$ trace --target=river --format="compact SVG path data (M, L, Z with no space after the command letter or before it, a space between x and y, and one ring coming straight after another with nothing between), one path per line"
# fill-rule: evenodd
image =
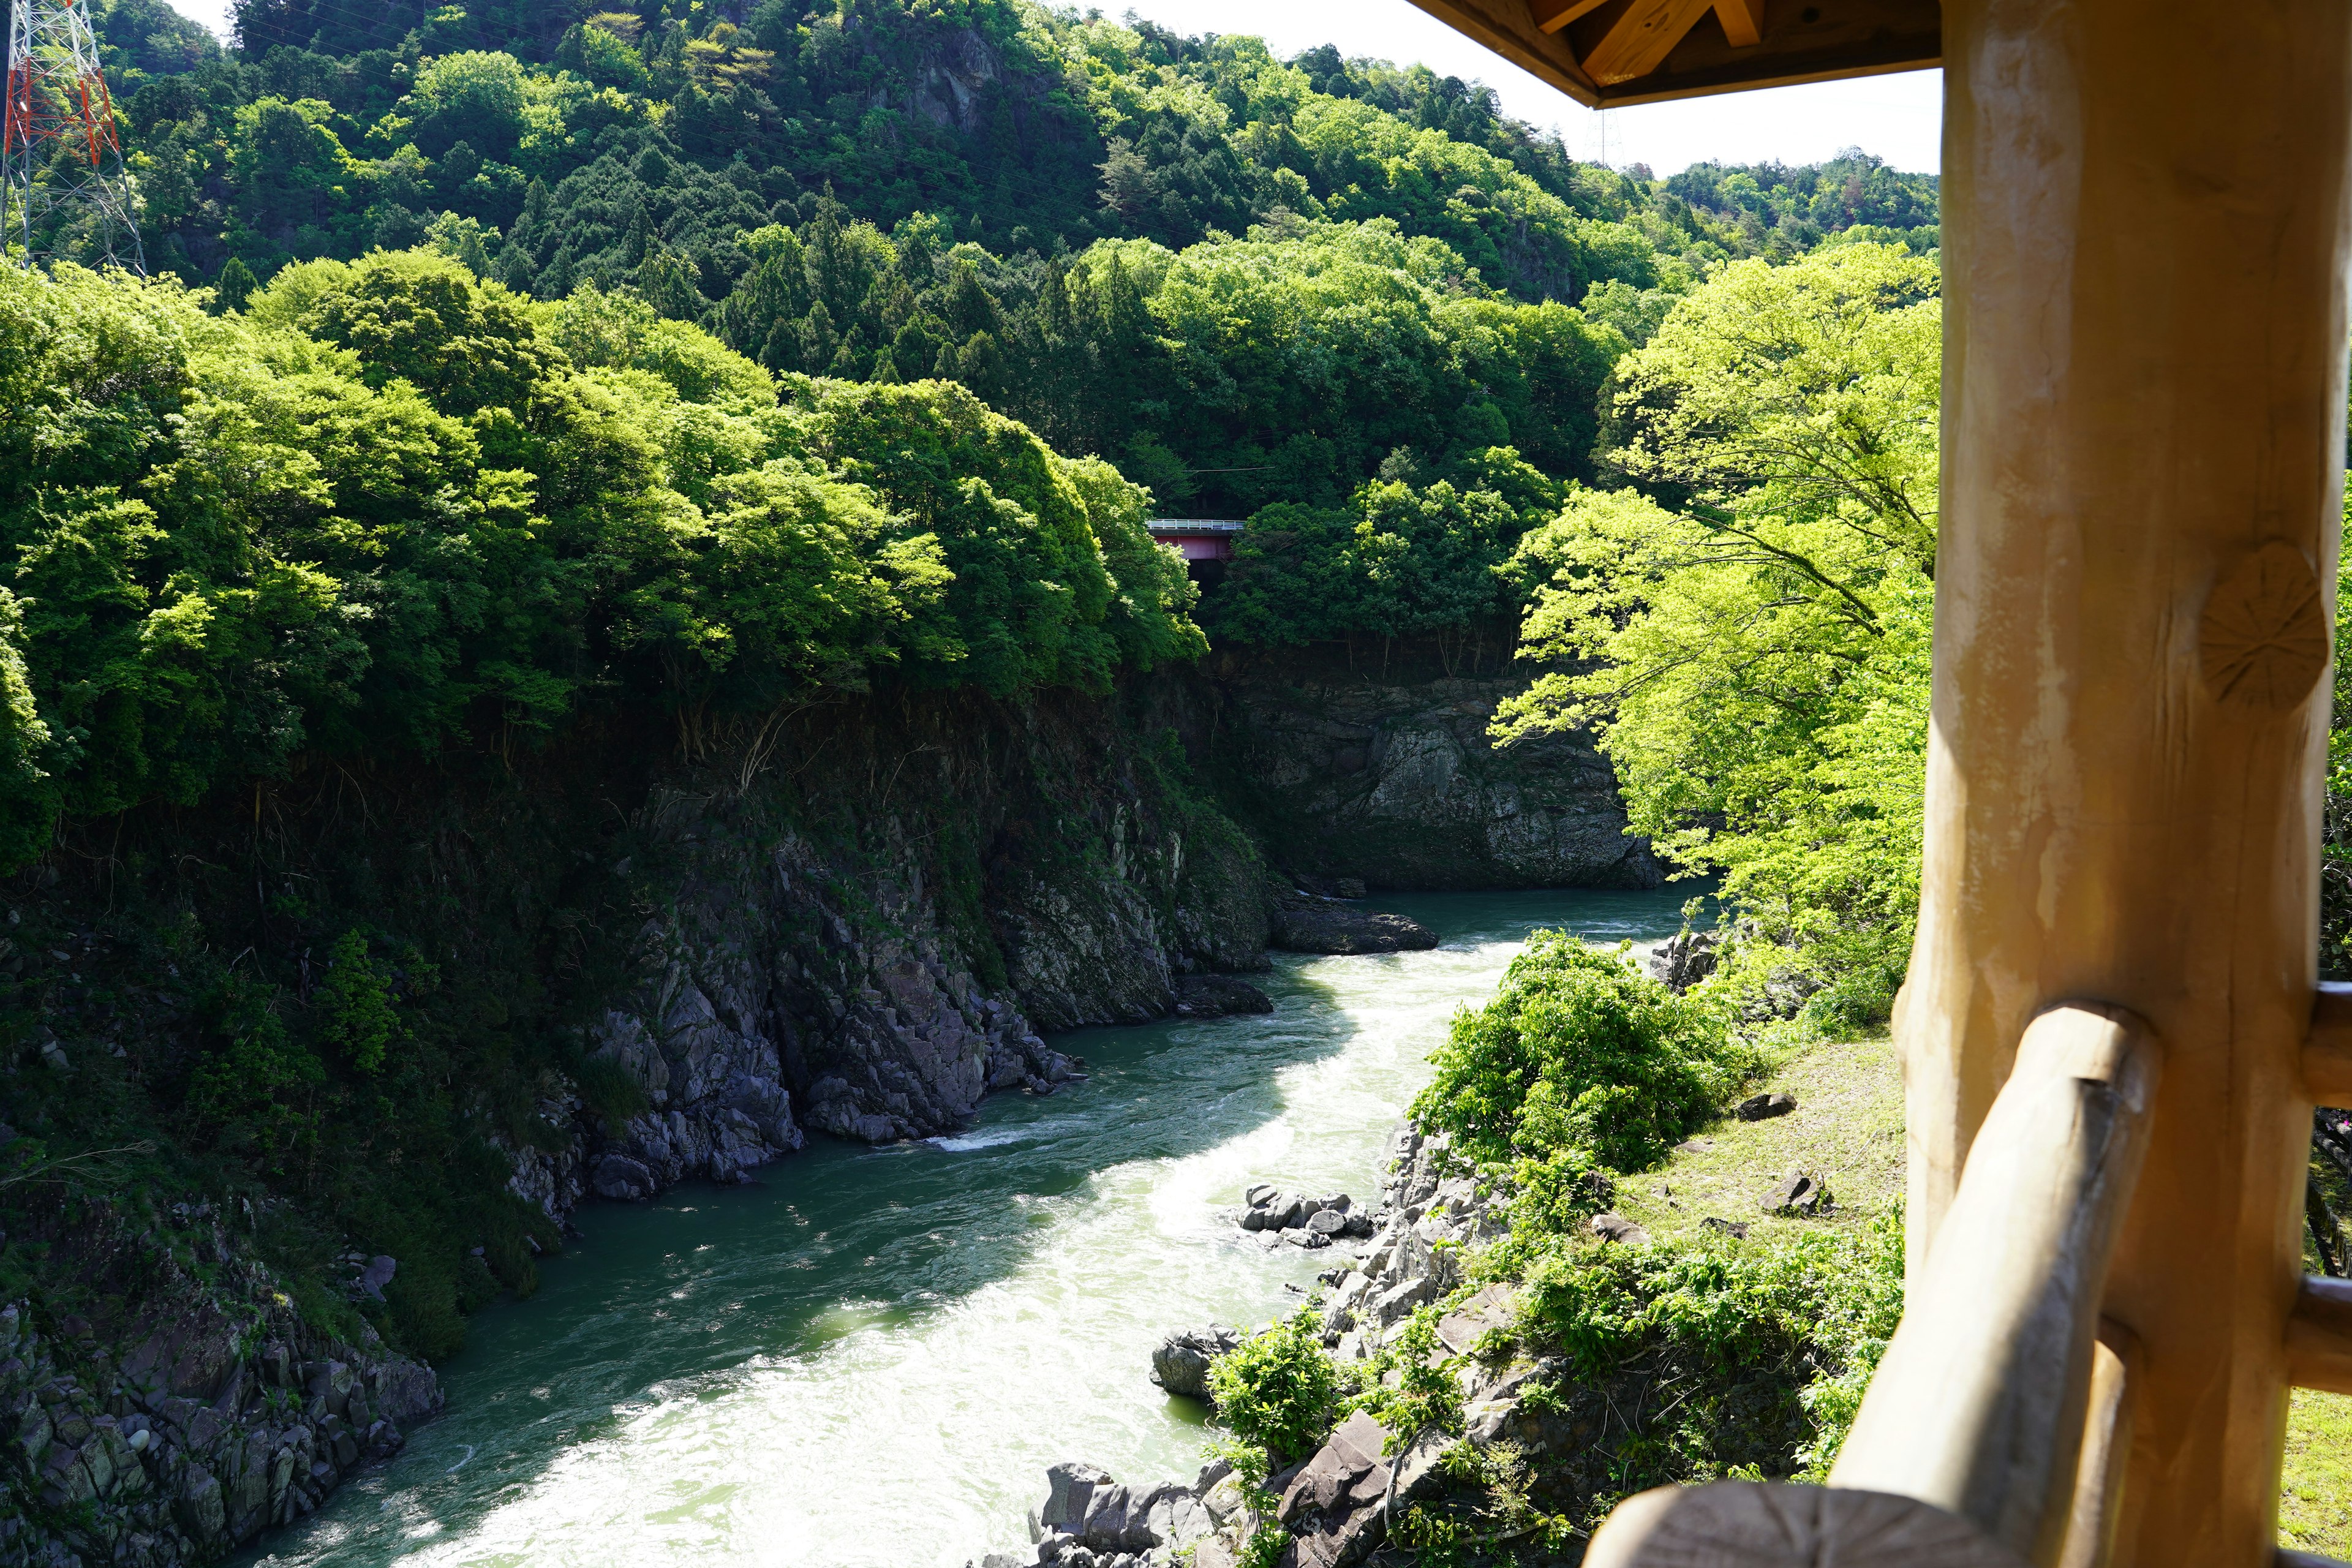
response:
M796 1568L952 1568L990 1550L1021 1550L1049 1462L1081 1458L1134 1483L1190 1478L1202 1458L1202 1412L1148 1383L1149 1352L1168 1329L1215 1321L1257 1325L1287 1310L1332 1254L1262 1248L1235 1231L1227 1212L1255 1180L1372 1196L1383 1141L1428 1073L1425 1058L1457 1005L1484 1000L1530 928L1548 925L1646 945L1675 929L1683 893L1559 892L1386 898L1445 936L1438 951L1381 957L1284 958L1259 984L1276 1003L1272 1016L1082 1031L1054 1042L1087 1058L1092 1077L1049 1098L994 1097L965 1134L883 1150L821 1142L744 1187L682 1186L643 1206L590 1204L574 1216L583 1237L544 1267L536 1296L486 1310L443 1374L448 1413L243 1562L274 1565L633 1568L718 1562Z

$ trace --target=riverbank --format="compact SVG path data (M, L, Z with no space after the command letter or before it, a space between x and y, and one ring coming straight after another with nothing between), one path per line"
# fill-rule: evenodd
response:
M570 1257L543 1269L540 1297L481 1313L467 1349L442 1370L450 1411L249 1562L359 1568L526 1556L533 1566L728 1561L828 1568L961 1564L975 1547L1016 1550L1045 1466L1077 1452L1130 1476L1192 1474L1203 1439L1197 1407L1164 1397L1147 1382L1150 1351L1168 1329L1207 1320L1265 1322L1310 1287L1328 1255L1247 1244L1227 1213L1252 1182L1275 1176L1328 1189L1375 1192L1383 1142L1428 1073L1425 1058L1457 1005L1483 1000L1531 927L1565 924L1599 938L1654 940L1676 929L1680 897L1651 892L1418 896L1393 902L1445 936L1434 952L1350 958L1284 958L1260 983L1276 1003L1271 1015L1055 1036L1052 1045L1087 1057L1091 1078L1047 1098L996 1097L969 1131L937 1142L876 1150L822 1144L734 1189L688 1184L646 1205L586 1207Z

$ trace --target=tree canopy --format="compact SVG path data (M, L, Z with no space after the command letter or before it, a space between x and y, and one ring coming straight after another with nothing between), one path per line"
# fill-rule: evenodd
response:
M561 304L531 301L427 251L289 267L237 314L216 318L175 281L0 268L0 659L12 769L0 783L0 858L18 863L41 848L59 815L107 813L149 799L192 801L228 782L282 772L296 754L431 751L473 721L545 730L599 702L652 700L690 724L879 677L1013 695L1047 684L1106 690L1116 668L1194 656L1202 648L1181 563L1148 539L1142 494L1099 460L1067 460L955 384L777 384L695 327L659 319L635 299L583 289Z

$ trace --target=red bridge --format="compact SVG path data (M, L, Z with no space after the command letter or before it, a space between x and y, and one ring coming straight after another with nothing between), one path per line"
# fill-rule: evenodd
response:
M1150 519L1145 525L1152 536L1160 542L1173 546L1187 562L1190 577L1206 588L1222 580L1225 563L1233 558L1234 539L1243 531L1245 522L1229 520Z

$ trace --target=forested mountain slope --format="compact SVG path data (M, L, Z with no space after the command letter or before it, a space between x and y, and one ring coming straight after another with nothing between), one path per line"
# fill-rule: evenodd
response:
M1501 117L1485 89L1319 48L1281 63L1253 37L1190 38L996 0L590 7L256 0L238 5L239 50L218 51L153 0L114 0L101 20L141 179L151 256L192 281L217 280L230 303L289 260L433 243L520 292L562 299L579 282L637 289L665 317L703 321L770 368L872 380L959 379L1068 451L1109 456L1169 508L1241 516L1272 500L1336 504L1401 447L1433 470L1459 452L1506 443L1557 478L1587 471L1595 395L1610 362L1720 260L1753 253L1786 256L1857 224L1893 226L1932 247L1934 184L1856 157L1816 170L1703 170L1662 184L1572 160L1557 139Z

